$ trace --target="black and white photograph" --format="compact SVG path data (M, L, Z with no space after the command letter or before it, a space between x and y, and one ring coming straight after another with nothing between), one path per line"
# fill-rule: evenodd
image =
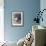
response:
M22 26L23 24L23 12L12 12L12 25L15 26Z

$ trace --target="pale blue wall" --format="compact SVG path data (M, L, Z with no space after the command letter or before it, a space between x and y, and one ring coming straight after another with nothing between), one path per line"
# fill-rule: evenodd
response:
M44 11L42 17L43 17L43 21L44 22L40 21L40 25L45 26L46 28L46 11ZM40 3L40 10L43 11L41 10L46 9L46 0L41 0Z
M25 36L25 34L26 34L31 30L32 26L32 21L35 16L36 18L36 14L34 13L36 13L39 8L40 10L40 1L38 0L5 0L4 3L5 1L4 6L5 4L4 11L4 26L5 30L4 28L5 32L5 35L4 33L5 37L5 40L12 41L16 41ZM12 14L10 13L13 11L24 11L24 27L12 27L11 24L11 18Z

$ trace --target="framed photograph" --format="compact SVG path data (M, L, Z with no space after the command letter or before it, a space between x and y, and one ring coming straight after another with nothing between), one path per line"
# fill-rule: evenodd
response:
M15 26L23 26L23 12L12 12L12 25Z

